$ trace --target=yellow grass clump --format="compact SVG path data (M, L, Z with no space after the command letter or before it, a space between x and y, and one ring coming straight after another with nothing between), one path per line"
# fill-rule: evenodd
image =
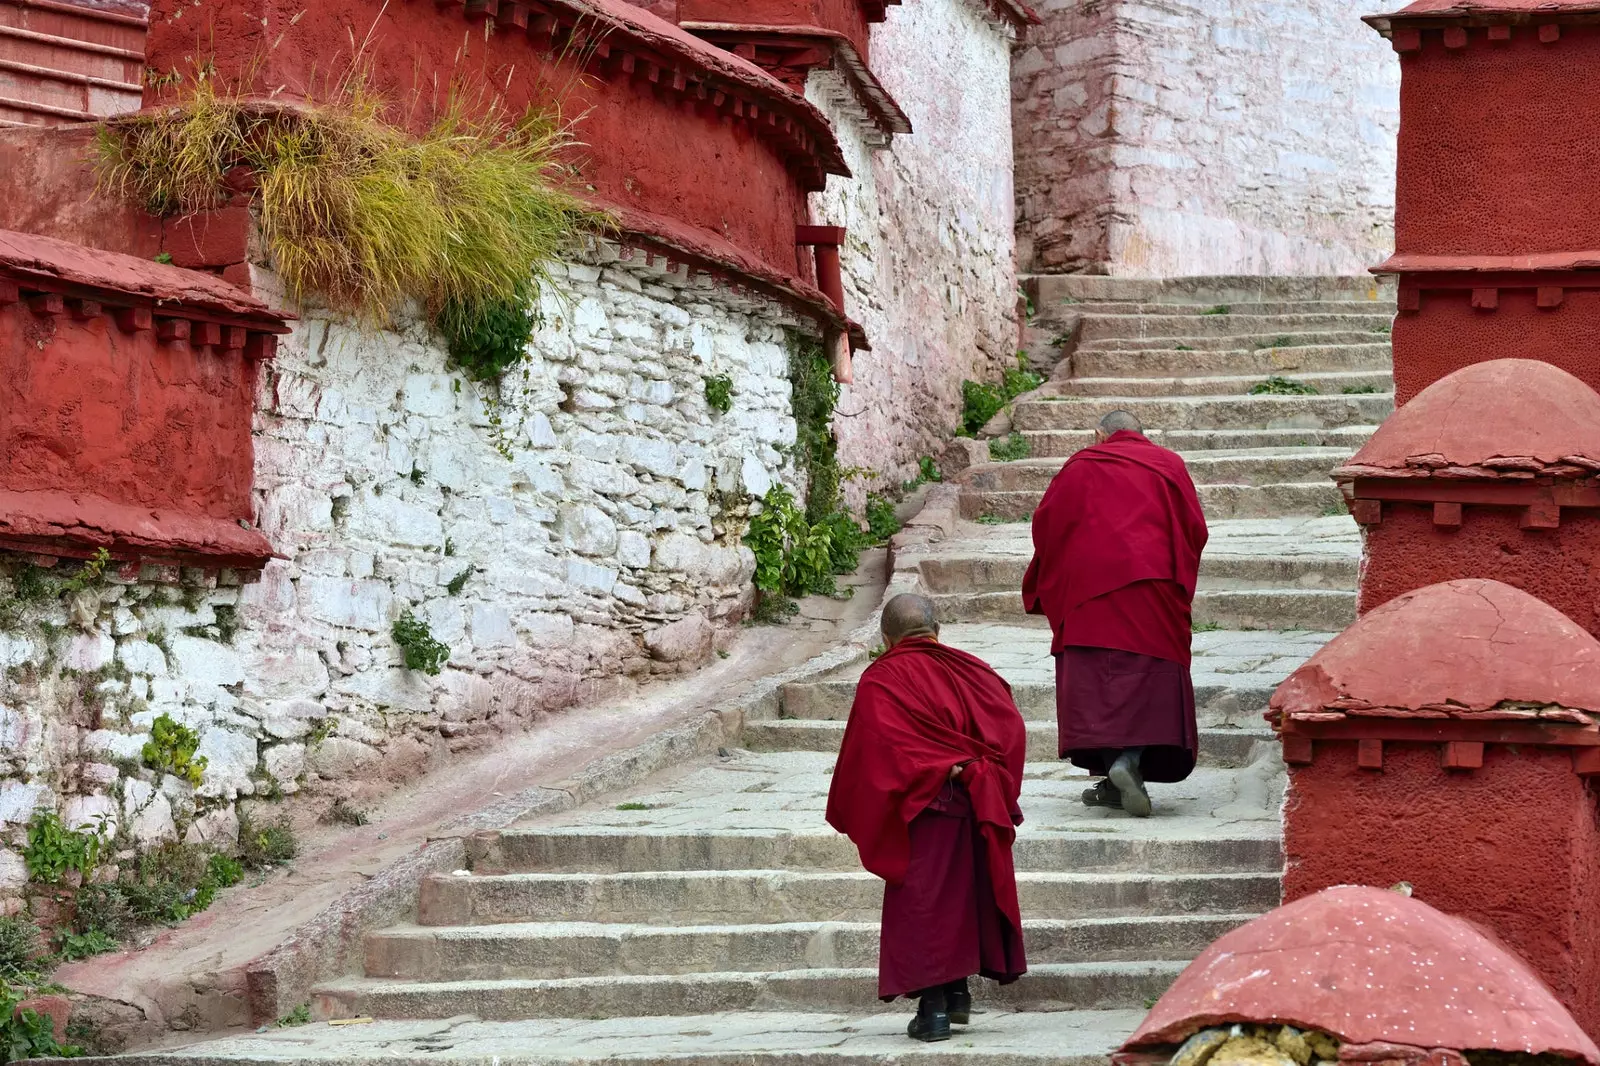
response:
M169 215L203 212L227 204L244 173L255 183L259 227L275 267L296 299L316 296L333 308L381 325L407 300L418 300L431 315L447 309L523 304L546 276L549 263L572 251L583 235L603 227L603 220L562 187L560 154L573 143L569 127L552 114L512 116L495 101L470 110L456 94L424 135L413 136L387 119L385 103L358 81L351 82L330 102L291 106L225 93L209 78L199 78L176 107L108 122L97 143L101 188L138 199L154 214Z

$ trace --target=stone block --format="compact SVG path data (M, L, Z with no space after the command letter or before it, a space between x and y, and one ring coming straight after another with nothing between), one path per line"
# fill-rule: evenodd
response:
M642 533L632 530L626 530L619 533L616 557L623 566L641 569L649 566L651 561L651 547L649 539Z
M176 838L176 828L169 799L145 781L134 778L125 783L121 820L139 847L145 847Z
M393 595L387 583L375 580L355 581L339 578L319 576L305 576L298 582L298 596L301 616L332 625L375 632L389 629Z
M669 663L702 661L710 656L713 645L714 629L702 615L691 615L680 620L647 632L644 637L645 646L655 660Z
M0 823L25 823L30 820L37 809L50 803L52 798L46 785L39 782L28 783L12 780L0 782Z
M143 744L149 739L148 735L142 734L131 735L103 729L91 732L85 737L82 747L84 754L107 761L125 762L129 761L138 762L142 759Z
M584 555L604 557L614 554L618 545L618 531L615 523L602 511L590 504L564 506L560 509L558 524L564 544L572 550Z
M222 687L239 684L246 679L242 661L233 648L215 641L181 635L170 638L172 669L192 685Z
M112 662L116 651L114 640L108 632L76 633L69 640L63 660L64 666L82 672L96 672Z
M371 746L346 737L335 736L326 739L307 754L306 766L321 778L329 780L345 780L362 778L373 772L381 762L381 753Z
M475 604L471 609L471 638L473 646L478 649L512 646L517 643L517 636L508 611L503 606L487 604Z
M265 750L262 759L265 770L286 792L298 787L296 780L306 767L306 746L298 743L287 743L273 746Z
M248 796L253 790L251 776L258 763L257 744L254 739L241 733L221 728L210 728L203 733L196 753L207 758L207 766L197 794L203 797L232 800L242 793Z
M228 805L210 812L195 820L186 834L185 841L192 845L209 845L222 848L230 847L238 841L239 819L235 806Z
M568 561L568 582L578 590L604 595L610 594L619 574L615 569L597 565L582 560L574 559Z
M252 660L244 692L262 699L276 701L291 701L314 698L326 691L329 681L327 666L316 650L304 643L283 651L256 657Z
M124 642L118 646L116 654L118 659L131 673L153 676L165 676L168 672L168 663L165 653L155 645L142 640Z

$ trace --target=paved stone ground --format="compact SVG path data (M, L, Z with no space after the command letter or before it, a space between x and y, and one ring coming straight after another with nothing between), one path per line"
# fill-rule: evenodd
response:
M416 921L368 937L365 972L318 988L313 1011L319 1018L380 1017L378 1024L275 1031L154 1057L166 1062L580 1063L605 1059L745 1066L979 1057L997 1063L1102 1061L1194 954L1221 933L1274 906L1280 898L1282 763L1260 716L1274 686L1351 618L1360 539L1323 472L1357 445L1388 403L1381 306L1308 307L1300 294L1274 303L1269 292L1257 308L1077 307L1066 359L1044 397L1018 405L1018 421L1042 458L973 468L960 484L959 520L942 541L896 552L892 589L921 587L938 600L948 641L986 658L1012 683L1031 733L1016 855L1031 973L1016 985L978 989L983 1014L948 1044L922 1048L902 1036L908 1008L875 999L876 916L882 889L822 820L829 775L862 661L784 688L772 718L747 722L740 745L578 810L472 838L469 867L425 882ZM1031 548L1024 520L1053 473L1107 403L1183 420L1166 438L1190 457L1213 526L1197 600L1194 673L1201 730L1201 767L1183 784L1152 786L1156 816L1143 821L1080 804L1088 777L1054 758L1053 673L1046 628L1022 614L1018 588ZM1255 368L1300 371L1337 395L1250 396Z

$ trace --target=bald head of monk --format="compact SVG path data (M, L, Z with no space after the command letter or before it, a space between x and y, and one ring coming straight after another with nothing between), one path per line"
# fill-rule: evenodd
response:
M927 597L916 594L901 594L892 598L884 608L881 619L881 629L886 648L891 648L905 639L916 637L938 638L939 628L933 602Z
M1109 413L1101 419L1095 432L1097 443L1102 443L1118 431L1127 430L1143 434L1142 424L1136 416L1129 412L1121 410L1117 410Z

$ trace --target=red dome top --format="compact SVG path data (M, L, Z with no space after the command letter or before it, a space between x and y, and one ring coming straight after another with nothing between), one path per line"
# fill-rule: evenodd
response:
M1455 714L1486 711L1503 702L1513 701L1600 712L1600 641L1551 606L1521 590L1490 579L1463 579L1430 586L1402 595L1364 615L1288 677L1271 699L1271 709L1291 714L1364 706Z
M1465 922L1397 892L1350 886L1330 888L1280 908L1221 937L1187 967L1123 1047L1130 1051L1176 1044L1203 1028L1233 1022L1279 1023L1323 1031L1347 1043L1389 1042L1427 1048L1553 1053L1600 1066L1600 1051L1527 964Z
M1336 476L1382 476L1384 471L1424 474L1429 469L1448 467L1538 471L1542 468L1576 464L1575 475L1600 470L1600 394L1572 375L1548 363L1534 360L1500 359L1468 365L1435 382L1395 412Z

